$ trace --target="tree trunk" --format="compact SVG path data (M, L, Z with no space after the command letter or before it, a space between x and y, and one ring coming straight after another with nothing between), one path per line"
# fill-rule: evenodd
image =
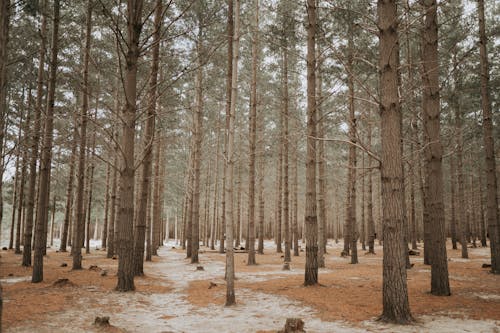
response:
M325 150L325 144L323 140L321 140L315 144L317 144L317 160L318 182L318 203L317 207L318 211L318 268L325 268L326 238L326 232L325 228L326 224L326 206L325 202L326 198L326 183ZM318 136L321 138L325 137L325 112L323 111L322 102L323 97L322 86L322 74L323 68L322 64L323 60L321 58L318 62L318 66L316 76L317 95L319 107L317 105L318 121L317 126ZM321 50L318 45L318 54L321 54Z
M450 230L452 243L452 247L455 251L457 248L457 231L456 208L455 204L456 200L455 177L456 172L455 159L453 156L450 156L450 193L450 215L451 219L450 226Z
M81 245L84 238L85 210L84 202L85 195L84 191L85 185L85 167L87 139L88 107L89 92L88 72L90 57L91 38L92 28L92 1L88 0L87 4L86 21L86 28L85 47L83 64L82 103L80 118L80 141L77 178L76 201L76 211L73 229L73 239L71 252L73 259L72 269L82 269L82 264Z
M31 148L29 166L29 176L27 200L27 207L24 230L23 251L23 255L22 266L31 266L32 239L33 231L33 223L35 202L37 181L37 163L39 155L39 147L41 127L41 120L43 96L44 84L44 73L46 49L46 38L47 24L46 20L47 0L42 0L40 7L41 16L40 35L41 40L40 44L39 59L39 64L37 78L37 96L35 104L35 113L31 144Z
M235 116L238 87L238 65L239 43L240 34L239 30L240 18L240 0L234 0L234 22L233 49L231 90L230 101L230 111L227 117L229 121L228 142L226 153L226 167L228 171L228 176L226 180L226 198L229 202L226 206L226 216L227 220L226 227L227 244L226 257L226 280L227 284L225 305L230 306L236 303L234 285L235 274L234 267L233 234L234 209L233 190L233 183L234 163L235 159L234 154L235 124ZM232 0L228 0L230 4L229 8L231 9Z
M68 243L68 233L71 238L73 236L69 232L71 219L73 200L73 190L75 169L76 157L78 142L77 138L78 136L77 114L75 111L73 119L74 123L73 136L71 142L71 154L69 164L69 168L68 181L66 191L66 199L65 212L60 247L60 252L66 252Z
M11 4L9 0L2 0L0 7L0 156L2 156L2 160L0 164L0 221L3 221L3 178L5 165L3 159L4 154L5 136L6 131L5 126L7 115L8 104L7 101L7 80L8 50L9 32ZM0 288L0 320L1 318L1 304L2 300L1 293L1 285ZM0 228L0 240L1 238L1 226Z
M95 148L96 140L95 129L92 136L91 150L88 157L89 159L89 164L88 168L91 170L87 170L88 174L88 187L87 185L88 192L87 201L86 224L86 242L85 244L86 254L90 254L90 244L91 232L90 228L91 224L91 215L93 195L94 180L95 160ZM94 117L94 121L97 114L97 101L96 103L96 113ZM98 97L96 93L96 101Z
M106 181L105 186L104 209L103 223L102 236L102 240L101 245L103 250L107 248L108 226L109 209L110 193L110 187L111 167L109 163L108 163L106 167Z
M428 192L429 223L431 227L432 254L431 259L431 294L439 296L450 296L450 290L448 276L444 215L443 190L442 159L442 147L440 139L440 125L439 120L440 116L438 44L437 5L436 0L423 0L425 11L425 23L422 42L423 82L423 98L424 128L426 143L424 151L426 159L426 181Z
M249 156L249 181L248 204L248 236L249 242L247 245L248 256L247 265L256 265L255 252L255 193L256 171L256 149L257 105L257 82L258 60L258 52L259 42L258 38L259 30L259 0L254 0L254 7L255 15L253 24L252 39L252 64L250 100L249 138L249 145L250 149Z
M316 136L317 132L316 125L317 119L316 112L316 80L315 76L316 64L316 54L315 50L316 44L316 28L317 23L316 16L316 0L307 0L306 10L307 12L307 110L307 144L306 167L306 186L305 211L306 258L304 286L317 285L318 281L318 225L316 209Z
M375 224L373 214L373 175L371 167L372 167L372 159L370 156L368 159L369 168L367 176L368 176L368 194L367 192L368 199L367 210L368 208L367 215L367 222L368 244L368 253L375 254L374 248L375 242ZM372 126L370 121L368 121L367 135L368 145L368 149L371 149L372 143Z
M495 274L500 274L500 224L498 204L498 185L493 132L493 125L489 87L489 68L487 48L487 38L485 30L484 7L484 0L478 0L479 27L481 76L481 96L483 115L483 133L485 152L486 184L487 185L486 216L490 241L491 255L491 272Z
M118 291L129 291L135 289L134 282L133 228L134 218L134 189L135 177L134 150L136 131L135 126L137 114L137 78L138 62L140 55L139 40L143 22L142 18L143 0L129 0L127 7L127 45L125 79L124 86L126 103L123 109L123 123L121 145L123 160L120 172L120 185L119 194L120 198L119 211L117 225L117 237L116 241L119 260L118 265L118 279L116 289Z
M53 140L53 129L55 93L56 83L57 67L59 18L60 14L60 5L59 0L54 0L53 7L51 53L49 83L47 93L47 105L45 117L43 145L40 163L39 197L37 209L37 218L35 230L35 244L32 279L33 284L43 281L43 258L46 241L46 228L48 209L49 191L51 172L51 163Z
M157 0L155 6L154 26L152 55L151 72L149 80L149 92L146 124L145 125L143 141L144 145L143 152L142 171L140 183L138 210L134 236L134 275L138 276L143 275L144 249L146 234L146 219L149 195L151 187L152 165L153 158L152 153L153 144L155 129L155 117L157 98L157 88L159 61L160 38L163 7L161 0Z
M202 42L203 34L203 14L200 7L196 7L196 14L198 22L198 34L196 42L197 58L196 82L195 86L196 96L194 122L194 131L193 135L194 139L194 162L193 169L194 173L193 186L193 196L192 229L192 248L191 263L198 263L199 261L198 255L200 236L200 202L202 147L203 139L203 60L204 54Z
M384 249L383 254L383 311L380 320L402 324L413 321L410 311L408 297L407 278L403 238L403 197L401 180L403 176L401 165L402 159L400 145L401 145L400 130L402 113L399 102L398 85L398 56L399 48L397 22L397 3L392 0L387 1L379 0L377 6L379 34L379 68L381 132L381 178L383 234Z
M226 117L224 141L224 155L227 156L229 129L229 123L231 111L231 95L233 63L233 54L234 50L233 45L234 32L233 11L233 0L227 0L228 4L227 21L227 36L228 42L227 63L226 90ZM224 253L226 236L225 233L227 228L226 225L226 189L227 181L226 181L228 170L227 171L228 162L224 163L223 174L223 183L221 205L222 206L220 230L220 234L219 253Z
M52 213L51 221L50 236L50 246L53 246L54 232L55 215L56 211L56 195L53 195Z
M283 219L284 229L285 247L284 262L291 262L290 243L290 225L289 202L289 113L288 70L288 46L286 41L283 50L284 53L283 58L283 99L284 104L283 113L283 185Z
M28 159L29 141L29 136L28 132L31 127L31 114L32 100L31 89L29 89L28 94L28 107L27 116L26 120L24 124L24 132L22 148L23 148L22 157L21 175L20 179L19 190L19 200L17 218L15 241L15 254L20 254L22 253L20 248L21 244L22 222L24 216L23 215L26 200L25 199L25 186L27 173Z

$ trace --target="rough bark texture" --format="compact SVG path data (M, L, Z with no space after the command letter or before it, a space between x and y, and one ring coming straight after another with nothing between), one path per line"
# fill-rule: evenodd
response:
M234 163L235 159L234 154L235 122L235 116L238 87L238 69L239 37L240 0L234 0L234 22L233 49L231 91L230 111L227 116L229 121L228 142L226 153L226 166L228 173L226 180L226 199L229 201L225 212L227 220L226 227L227 244L226 257L226 280L227 284L226 293L226 299L225 306L232 306L236 301L234 287L235 272L234 269L233 232L234 214L233 185ZM232 9L232 4L233 0L229 0L230 5L229 8Z
M11 5L10 0L2 0L0 7L0 156L3 157L4 151L4 137L6 132L5 127L7 112L7 73L8 53L9 29ZM0 164L0 221L3 221L3 186L4 164L3 159ZM1 285L0 288L0 305L2 300L1 295ZM1 318L1 304L0 306L0 320ZM0 237L1 235L1 227L0 229Z
M495 149L494 147L493 126L489 87L489 69L487 49L487 40L485 28L484 9L484 0L478 0L479 28L480 61L481 67L481 95L483 115L483 132L485 152L486 183L487 187L486 194L486 219L490 241L491 255L491 272L495 274L500 274L500 224L498 204L498 183L496 171Z
M60 5L59 0L54 0L53 6L52 27L50 68L48 89L47 94L47 106L45 114L45 121L43 143L40 164L39 196L37 208L37 219L35 229L35 244L33 265L32 282L37 283L43 281L43 257L46 246L46 226L48 219L49 192L51 172L51 161L52 157L54 108L57 67L59 19L60 15Z
M108 163L107 163L106 170L105 195L104 196L104 210L102 234L101 239L102 237L102 249L106 249L107 247L108 226L109 216L109 212L110 190L111 167Z
M80 138L79 153L77 178L76 201L76 211L73 230L73 239L71 252L73 259L72 269L82 269L82 258L80 245L83 241L84 233L85 213L84 196L86 165L85 167L87 140L88 106L89 93L88 73L90 57L92 18L92 1L88 0L87 4L86 21L85 49L83 62L82 103L80 117Z
M140 181L139 200L136 225L135 224L134 243L134 273L136 276L143 275L144 249L146 234L146 223L148 201L151 185L152 168L153 154L152 154L155 129L155 117L157 98L157 88L159 61L160 39L160 32L163 7L161 0L157 0L155 6L154 26L151 71L149 82L149 90L147 116L144 132L143 141L144 145L143 152L143 157L142 172Z
M403 210L401 180L403 176L401 165L402 159L400 145L401 108L399 102L397 61L399 49L397 11L396 0L379 0L377 5L379 36L379 67L381 134L381 175L382 201L383 239L384 244L383 261L383 312L379 319L383 321L405 324L413 320L409 308L405 254L405 247L403 241Z
M127 291L134 290L133 241L134 199L135 172L134 157L134 150L136 129L135 129L137 105L137 65L140 54L139 43L140 34L142 29L142 18L143 0L129 0L127 4L127 45L125 79L124 86L126 103L124 106L122 116L123 121L121 145L123 153L123 161L120 171L120 186L119 193L120 199L117 226L117 236L116 243L119 260L118 265L118 279L116 290L121 291Z
M255 15L253 23L252 44L252 64L250 100L249 140L250 149L249 156L249 177L248 208L248 237L249 241L247 245L248 256L247 265L256 265L255 252L255 194L256 172L256 144L257 110L257 90L258 50L259 16L259 0L254 0L254 7Z
M229 127L229 123L231 110L231 88L233 65L233 40L234 36L233 5L233 0L228 0L227 23L227 34L226 38L228 39L227 66L226 87L226 110L224 144L224 154L227 158ZM221 211L220 236L219 253L224 253L226 236L225 234L226 230L226 205L227 201L226 194L226 180L228 171L227 168L227 163L224 163L223 172L222 188Z
M193 132L194 141L193 190L192 227L192 248L191 263L199 263L198 255L200 236L200 199L201 177L201 169L203 134L203 62L204 60L202 40L203 36L203 16L202 9L197 7L196 13L198 22L198 34L196 42L197 56L197 64L195 88L196 93L195 110Z
M422 42L423 84L423 99L424 127L426 148L424 150L426 161L425 166L426 181L428 192L427 196L428 200L429 218L431 229L432 254L431 259L431 293L440 296L450 295L448 275L445 230L443 194L442 155L442 147L440 139L440 113L438 47L437 0L423 0L425 11L425 23Z
M46 14L47 7L46 0L42 0L40 7L41 14L40 37L41 38L39 56L39 64L37 76L37 95L35 105L35 114L31 142L31 148L29 166L29 175L26 216L24 229L23 252L22 266L31 266L32 239L33 231L33 223L36 191L37 169L37 162L39 154L39 146L41 127L41 119L43 95L44 83L44 71L46 51L46 33L47 29Z
M304 284L305 286L318 284L318 225L316 209L316 124L316 80L315 76L316 60L316 51L315 53L317 24L316 13L316 0L307 0L307 4L306 8L307 14L307 20L306 24L307 30L307 144L306 167L306 186L305 209L305 227L306 249L305 277Z
M285 36L285 44L283 50L283 105L283 171L283 219L284 231L285 245L284 262L291 262L290 241L290 225L289 202L289 111L288 66L288 47Z
M326 206L325 202L326 198L326 183L325 148L325 142L322 140L317 141L317 160L318 182L318 194L317 198L318 202L318 267L325 268L326 236L325 238L326 232L325 228L326 224ZM323 96L322 87L322 60L318 60L318 67L316 76L317 82L318 108L317 106L318 120L317 127L318 135L321 139L325 136L325 126L324 112L321 104ZM318 46L318 53L321 54L320 48Z
M20 248L21 244L21 238L22 224L23 216L25 205L25 192L28 162L29 140L28 130L31 128L31 105L32 98L30 89L28 93L28 109L27 116L26 120L24 124L24 142L22 146L23 150L22 156L21 177L19 187L20 185L19 194L19 201L18 208L15 241L15 254L20 254L22 253Z
M367 214L367 222L368 244L368 253L374 254L375 236L375 224L373 214L373 176L372 171L373 170L369 169L367 174L368 180L368 190L367 197L368 195ZM368 144L368 149L371 149L372 133L372 129L369 121L367 130ZM371 169L372 166L372 159L370 156L368 162Z

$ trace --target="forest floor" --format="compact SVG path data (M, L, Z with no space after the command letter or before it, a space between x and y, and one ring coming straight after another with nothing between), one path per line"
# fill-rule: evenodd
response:
M283 270L283 255L276 253L273 242L266 242L265 255L257 255L257 266L246 266L247 253L236 253L236 306L224 307L225 293L224 268L225 256L202 246L199 265L190 264L182 250L171 241L159 250L159 255L145 265L145 276L135 278L136 292L123 293L115 292L117 260L107 259L105 251L94 249L83 260L84 270L71 271L71 258L68 253L59 253L50 248L45 259L44 282L31 284L31 268L20 267L21 257L10 251L1 251L0 280L4 289L3 328L6 332L185 332L193 333L254 332L275 332L284 326L286 318L297 317L304 320L306 332L451 332L487 332L500 333L500 277L491 274L481 264L489 262L489 248L469 248L470 259L460 259L460 250L448 250L450 280L452 295L448 297L437 297L430 294L430 267L423 264L423 255L410 257L414 267L408 271L410 306L417 323L407 326L398 326L377 322L376 317L382 312L382 247L376 246L376 255L369 255L359 249L359 264L352 265L349 258L341 258L342 243L329 242L326 267L319 271L319 286L303 287L304 263L304 251L297 257L292 257L289 270ZM111 327L104 329L93 326L95 316L110 316ZM69 283L63 285L53 284L59 279L69 279ZM198 270L196 266L203 266L203 270Z

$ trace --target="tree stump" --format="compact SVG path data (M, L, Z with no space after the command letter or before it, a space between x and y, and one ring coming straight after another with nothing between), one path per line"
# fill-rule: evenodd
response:
M279 331L279 333L306 333L305 329L304 331L304 326L305 324L302 319L298 318L287 318L286 321L285 325L283 330Z
M285 262L283 266L283 270L290 270L290 264L287 262Z
M94 325L97 326L102 327L106 327L110 326L110 322L109 321L110 317L109 316L105 316L101 317L97 316L94 321Z

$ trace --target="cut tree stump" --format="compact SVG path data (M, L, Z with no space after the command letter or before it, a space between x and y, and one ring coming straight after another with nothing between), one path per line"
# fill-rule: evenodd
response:
M110 322L109 321L110 317L109 316L105 316L101 317L97 316L94 321L94 324L95 326L104 327L110 326Z
M285 262L282 269L285 270L290 270L290 264L287 262Z
M285 326L283 330L278 331L278 333L306 333L305 329L304 331L304 326L305 324L302 319L298 318L287 318L286 321Z

